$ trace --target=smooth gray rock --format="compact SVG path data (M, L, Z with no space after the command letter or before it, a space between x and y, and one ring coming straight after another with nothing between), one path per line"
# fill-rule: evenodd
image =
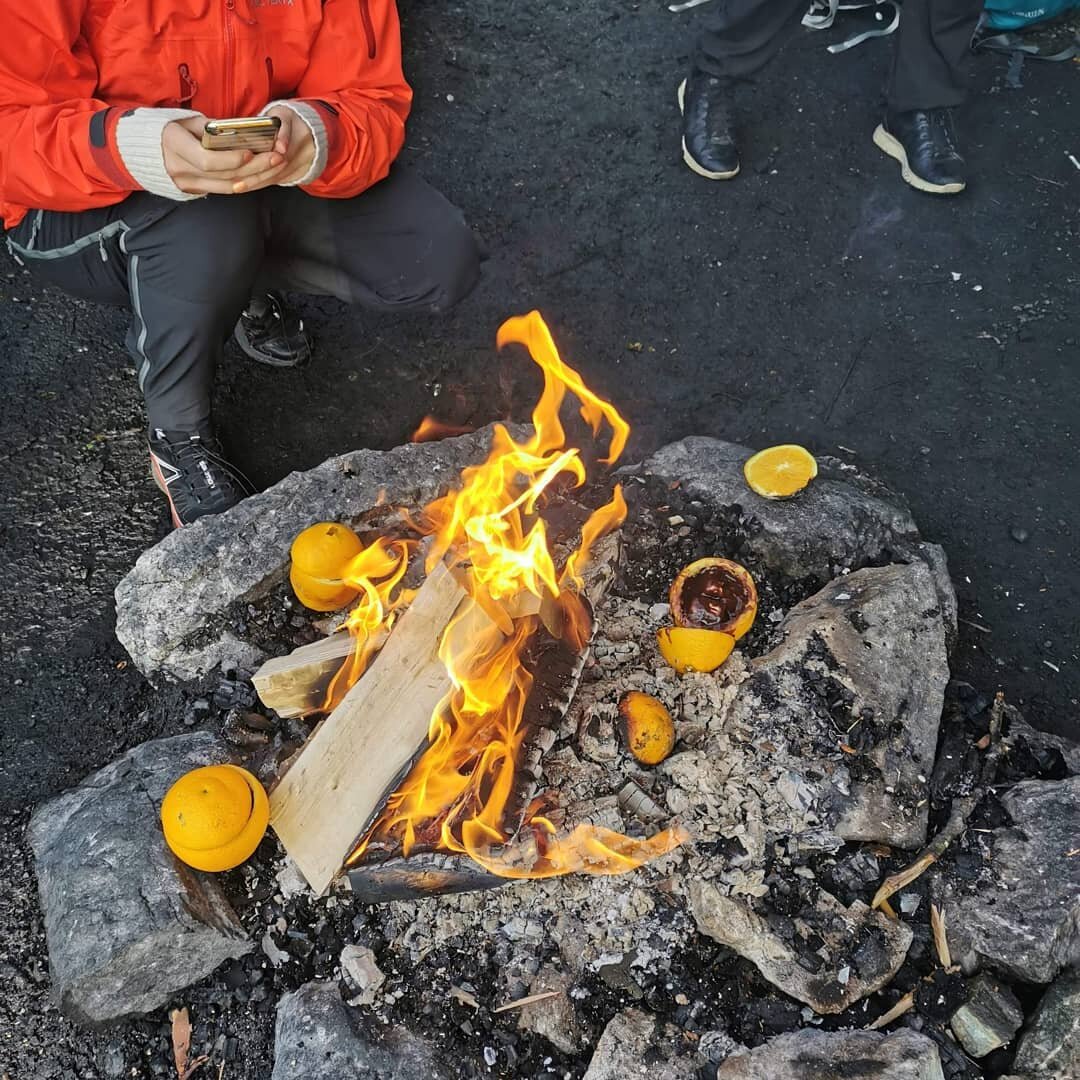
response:
M1080 1076L1080 971L1073 971L1062 975L1049 987L1036 1009L1028 1027L1021 1037L1013 1067L1019 1072L1057 1077L1061 1080L1078 1080Z
M672 1025L662 1023L655 1017L636 1009L630 1009L619 1013L609 1022L597 1045L583 1080L696 1080L702 1061L693 1047L685 1043L683 1033Z
M935 889L946 916L952 955L969 974L985 965L1027 982L1048 983L1063 969L1080 965L1080 858L1067 854L1080 844L1080 776L1058 781L1024 781L1014 786L1001 800L1014 824L996 829L992 835L992 854L986 878L971 889L940 874L935 875Z
M278 1003L275 1034L275 1057L271 1080L434 1080L449 1080L450 1074L434 1048L405 1028L381 1028L372 1034L352 1016L343 1002L335 982L310 982L283 997Z
M178 863L165 844L159 821L160 802L171 785L182 773L202 765L230 760L226 748L206 732L147 742L35 810L27 835L33 850L45 923L53 990L63 1011L78 1022L98 1024L160 1008L178 991L205 977L225 960L245 955L252 947L215 879Z
M905 1029L888 1034L868 1031L847 1031L825 1032L812 1029L804 1029L775 1037L755 1049L738 1051L724 1061L717 1070L716 1080L822 1080L845 1077L861 1080L945 1080L936 1044L924 1035Z
M225 513L200 519L194 525L175 531L144 553L116 589L117 635L135 663L148 678L196 679L227 658L253 669L264 657L247 642L240 641L226 625L226 614L233 605L258 599L286 576L292 539L304 528L322 519L352 523L380 504L420 507L447 491L465 466L483 459L490 442L490 428L473 434L432 443L410 444L385 452L362 450L336 457L308 471L294 472L269 489L247 499Z
M981 1058L1010 1042L1023 1024L1023 1011L1017 998L1008 987L984 973L973 980L968 989L968 999L951 1017L950 1026L968 1054L975 1058Z
M928 781L932 770L948 674L945 627L931 571L921 562L862 569L833 581L791 610L782 625L786 639L769 653L751 663L751 677L741 685L728 719L777 747L769 762L787 761L786 779L794 802L801 801L817 815L817 821L848 841L873 841L913 849L925 842L928 813ZM825 749L834 759L827 770L820 767ZM843 754L839 743L852 743L858 754Z
M772 930L767 921L741 900L726 895L710 882L692 882L689 893L690 909L701 932L750 960L767 980L787 994L811 1006L817 1013L836 1014L889 983L902 965L913 936L911 929L900 921L890 920L858 900L847 909L823 890L818 893L816 910L802 913L798 919L825 942L815 955L827 954L816 971L803 964L795 944ZM864 947L868 938L875 939L872 948Z
M846 464L824 459L820 475L802 492L790 500L763 499L747 487L742 467L753 452L750 448L698 435L670 444L631 471L681 482L683 490L713 506L740 512L747 534L747 546L771 567L795 578L811 576L824 581L845 571L886 562L924 561L931 567L941 593L940 600L951 630L955 628L955 598L941 548L922 542L909 510L898 496Z

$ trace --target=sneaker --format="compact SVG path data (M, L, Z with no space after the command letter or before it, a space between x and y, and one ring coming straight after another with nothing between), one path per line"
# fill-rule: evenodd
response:
M312 343L301 318L288 308L282 295L276 292L269 292L261 296L254 297L238 321L234 330L234 337L243 352L257 362L280 368L297 367L306 364L312 356Z
M873 140L878 147L901 164L902 176L907 183L920 190L937 194L957 194L966 188L965 163L957 148L951 110L946 108L897 112L888 111L883 121L874 132Z
M178 528L191 524L201 517L219 513L237 504L255 490L247 478L223 458L218 441L206 430L193 432L171 431L156 428L151 430L149 437L151 473L156 484L168 499L174 526Z
M731 92L729 82L695 70L680 85L677 92L679 106L683 117L682 146L684 162L697 174L712 180L724 180L734 178L741 170L734 132L734 125L731 108Z

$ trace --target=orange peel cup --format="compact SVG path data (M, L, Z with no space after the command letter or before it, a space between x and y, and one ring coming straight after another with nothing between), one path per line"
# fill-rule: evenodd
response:
M659 630L657 636L658 648L665 661L681 674L693 671L708 673L719 667L727 660L734 648L735 640L731 634L720 631L688 627L667 627Z
M673 620L677 626L719 631L729 634L737 641L749 631L757 617L758 597L754 580L744 566L724 558L702 558L688 565L678 574L669 591L669 599Z

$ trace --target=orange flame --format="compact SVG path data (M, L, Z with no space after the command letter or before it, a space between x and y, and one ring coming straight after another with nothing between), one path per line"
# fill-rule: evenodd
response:
M473 432L476 428L466 425L454 425L443 422L428 414L421 422L409 438L411 442L416 443L436 441Z
M524 661L527 645L543 624L537 608L557 613L562 638L577 652L585 647L591 632L591 615L580 597L581 575L596 541L622 524L627 508L618 484L609 503L594 512L582 529L582 542L558 571L539 506L559 479L576 487L586 482L586 471L579 449L567 447L560 412L568 390L578 398L581 415L597 437L605 424L611 429L604 463L614 464L625 447L630 428L614 407L588 389L578 373L563 362L540 314L535 312L506 321L498 332L497 344L523 343L544 375L544 389L533 413L533 436L519 443L502 424L496 426L487 460L463 471L460 486L425 508L421 530L432 537L427 570L444 560L464 583L469 596L444 633L439 650L454 689L432 715L428 746L348 861L357 862L374 839L399 840L406 855L422 840L442 850L466 854L490 871L511 878L544 877L579 871L601 874L622 873L673 849L687 837L683 829L666 830L645 841L582 824L565 836L531 808L513 843L504 830L504 816L517 791L516 769L527 732L525 709L534 680ZM361 589L361 601L349 622L359 642L351 670L334 683L347 687L367 665L398 609L412 597L394 591L406 569L407 551L368 548L355 560L347 579ZM536 598L532 606L519 604L524 596Z

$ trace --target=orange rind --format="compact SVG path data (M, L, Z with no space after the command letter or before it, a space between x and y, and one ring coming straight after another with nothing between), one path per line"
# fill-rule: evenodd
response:
M744 476L748 485L756 494L768 499L782 499L791 497L804 489L818 474L817 462L805 448L792 444L784 444L765 449L753 455L744 465Z
M335 611L345 606L358 596L358 591L343 580L343 576L350 561L362 552L363 546L358 536L347 526L333 522L319 522L302 531L294 540L291 549L290 583L297 598L306 607L319 612Z
M658 648L665 661L681 674L691 671L707 673L713 671L725 662L734 648L735 639L731 634L720 631L689 627L665 627L657 633Z
M658 699L642 692L631 691L624 694L619 704L621 733L631 753L641 763L649 766L658 764L669 756L675 744L675 728L669 711Z
M724 558L702 558L688 565L677 576L670 589L669 598L673 620L677 626L719 631L729 634L737 641L749 631L756 617L758 598L754 580L744 566Z
M196 869L217 872L233 869L251 857L265 834L269 819L269 805L265 789L251 773L235 765L221 764L195 769L180 777L167 792L161 806L160 816L165 840L170 849L180 860Z

